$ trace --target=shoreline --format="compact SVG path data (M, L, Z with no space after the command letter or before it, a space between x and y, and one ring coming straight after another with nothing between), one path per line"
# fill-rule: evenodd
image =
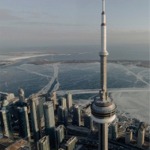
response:
M49 64L59 63L66 64L73 64L88 63L99 63L99 60L71 60L63 61L65 60L56 61L40 60L35 61L37 60L28 62L28 64L40 65ZM125 66L134 65L138 67L150 68L150 61L146 60L148 61L140 60L108 60L108 63L113 63L125 65Z

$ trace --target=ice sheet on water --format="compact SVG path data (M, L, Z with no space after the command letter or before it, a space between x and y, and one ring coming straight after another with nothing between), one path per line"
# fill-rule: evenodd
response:
M140 90L142 91L123 92L112 92L111 95L113 97L114 101L117 105L118 109L122 111L123 112L127 112L132 118L136 118L140 120L145 122L150 123L150 90L144 91Z
M0 72L0 90L4 91L13 92L17 91L20 86L24 88L27 96L33 93L38 91L48 84L53 74L53 70L52 65L47 64L39 65L27 64L23 64L18 66L11 66L6 68L2 68ZM99 63L77 63L75 64L69 63L67 64L59 64L59 73L58 78L60 85L60 90L83 89L98 89L100 86L100 68ZM130 66L120 64L110 63L108 65L108 88L134 88L149 87L149 69L147 68L139 67L130 65ZM141 92L135 92L131 93L125 92L117 92L119 93L114 92L112 95L119 108L132 114L137 118L145 120L149 117L148 111L150 107L149 102L150 97L149 93ZM20 67L22 69L17 69Z

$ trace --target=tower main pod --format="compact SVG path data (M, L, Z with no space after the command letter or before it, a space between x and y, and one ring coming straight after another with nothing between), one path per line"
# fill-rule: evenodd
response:
M97 97L94 101L91 106L92 117L93 121L97 122L99 127L98 126L99 132L99 145L98 150L108 150L108 123L110 123L116 118L115 114L116 108L116 106L108 96L107 93L107 57L108 53L107 50L107 46L106 27L106 23L105 4L105 0L102 0L102 14L101 33L101 50L99 54L100 58L101 68L101 72L100 77L101 81L100 86L99 97Z

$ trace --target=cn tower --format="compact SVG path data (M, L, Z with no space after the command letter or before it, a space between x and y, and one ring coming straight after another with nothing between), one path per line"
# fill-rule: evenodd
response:
M105 4L105 0L102 0L102 14L101 33L101 50L99 54L100 57L101 69L100 77L101 81L100 86L99 97L96 97L92 104L91 105L91 109L92 117L94 122L98 123L99 135L99 145L98 150L108 150L108 124L112 122L116 117L115 113L116 109L116 105L113 103L112 99L109 98L107 94L107 58L108 54L107 50L107 46L106 27L106 17Z

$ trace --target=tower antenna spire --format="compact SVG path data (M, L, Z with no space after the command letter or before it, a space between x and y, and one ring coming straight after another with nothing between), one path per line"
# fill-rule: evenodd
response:
M102 0L102 11L106 12L105 11L105 0Z
M101 50L99 55L101 60L100 59L101 63L101 72L100 76L101 82L100 86L101 84L100 96L102 101L107 100L107 54L108 56L107 47L107 33L106 20L105 5L105 0L102 0L102 12L101 16L102 14L101 29Z

